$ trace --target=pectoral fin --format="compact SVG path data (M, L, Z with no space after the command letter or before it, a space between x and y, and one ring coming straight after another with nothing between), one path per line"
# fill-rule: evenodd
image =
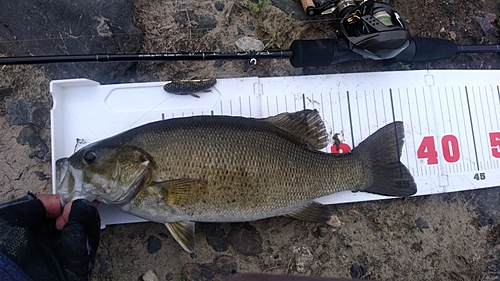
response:
M195 242L195 223L187 221L185 222L177 222L165 223L166 227L174 238L186 252L191 253L195 252L194 246Z
M315 202L310 203L310 204L296 210L284 216L305 221L312 222L325 222L329 220L331 215L331 212L328 206Z
M191 205L195 204L201 200L205 193L207 186L207 181L200 179L175 179L170 181L156 182L151 184L150 187L158 190L166 204L171 205L180 206Z

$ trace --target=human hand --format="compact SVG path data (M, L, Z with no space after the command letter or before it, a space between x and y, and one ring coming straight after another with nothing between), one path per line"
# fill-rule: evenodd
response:
M10 202L0 204L0 251L13 262L33 280L88 280L91 272L95 255L99 242L100 218L95 206L85 200L78 200L68 203L63 209L58 195L39 195L35 197L32 193L24 197ZM8 270L4 268L0 268L1 273ZM0 267L5 266L0 258ZM13 270L9 269L7 274L11 274Z

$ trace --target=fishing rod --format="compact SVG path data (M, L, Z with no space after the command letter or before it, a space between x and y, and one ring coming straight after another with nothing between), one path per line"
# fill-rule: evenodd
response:
M218 60L246 60L245 72L250 66L256 65L258 59L289 59L293 67L326 66L351 61L356 61L369 59L393 62L424 62L450 58L459 53L500 53L500 45L458 45L450 40L435 38L411 37L404 20L392 6L380 0L334 0L318 5L311 0L301 0L305 12L310 15L333 13L340 19L333 24L338 39L298 40L293 41L289 50L229 52L158 53L130 54L96 54L8 57L0 57L0 65L96 62L133 62L156 61L195 61Z

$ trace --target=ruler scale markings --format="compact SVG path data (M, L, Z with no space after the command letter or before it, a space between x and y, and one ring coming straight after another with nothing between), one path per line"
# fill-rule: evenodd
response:
M487 129L486 118L485 113L484 106L482 106L481 112L483 117L483 122L484 126L482 128L486 132L481 132L482 130L481 131L481 126L479 126L480 130L479 131L480 135L479 136L479 140L484 140L484 137L488 135ZM480 142L481 146L481 150L483 158L483 163L485 164L490 161L486 161L486 157L484 153L486 152L486 150L484 146L484 143L489 143L485 140ZM480 101L480 105L484 105L483 100L483 94L488 94L485 92L481 91L480 87L478 85L478 94ZM490 122L491 124L491 120L490 118Z
M394 124L393 122L393 126L395 131L396 131L396 122L395 124L396 119L395 114L393 96L392 90L393 89L389 88L389 93L390 97L392 114ZM401 178L403 177L403 174L401 162L399 162L400 179ZM399 147L399 141L397 137L397 134L394 135L394 136L397 148ZM402 158L401 157L401 154L399 150L400 149L397 149L398 159Z
M356 107L358 118L358 125L360 137L361 139L365 139L363 137L362 127L364 126L361 124L361 120L362 120L360 115L359 102L360 97L358 95L358 91L356 91Z
M305 94L302 94L302 96L303 110L307 109L306 108L306 103Z
M419 128L420 132L419 130L420 135L424 134L422 132L422 122L420 118L420 114L418 114L419 111L420 113L419 106L419 105L417 97L418 96L417 92L417 88L415 88L415 101L417 112L417 115Z
M413 119L412 108L410 101L410 93L408 89L407 90L406 92L407 94L408 110L410 119L410 122L411 134L413 142L413 146L415 147L416 145L415 136ZM418 167L418 164L417 157L415 157L415 167ZM416 88L413 89L416 91ZM418 113L418 108L417 111ZM417 105L418 107L418 104Z
M354 136L352 122L352 116L350 102L350 95L349 91L345 92L347 93L348 111L350 126L351 138L352 144L352 148L354 148L355 147Z
M266 96L267 106L267 116L270 116L271 115L270 111L269 96Z
M344 130L343 113L342 115L342 104L340 95L340 91L338 94L339 102L339 106L341 115L340 113L339 116L340 114L341 124L341 130Z
M366 100L365 105L365 109L367 113L369 112L368 109L368 94L365 89L364 93L365 93ZM371 131L370 120L372 118L367 118L368 128L368 135L371 135Z
M321 93L320 96L321 104L322 118L324 118L326 116L324 110L324 104L323 97L323 93Z
M254 116L252 114L252 109L251 104L252 106L251 102L251 98L249 95L248 100L249 98L248 103L248 104L250 115L250 116Z
M276 113L278 114L280 112L279 107L279 103L280 105L279 100L277 95L275 96L276 102ZM287 111L286 102L286 95L284 95L285 103L285 111Z
M474 148L475 155L476 161L476 166L477 170L480 170L479 162L477 153L477 149L475 140L475 136L473 123L472 116L469 99L468 90L467 86L465 86L465 90L468 108L469 112L469 116L471 128L472 137Z
M470 146L468 145L470 143L469 139L469 135L467 131L467 122L465 118L461 121L464 123L464 126L458 126L464 128L465 132L464 137L465 135L465 141L466 145L462 147L467 150L468 154L467 162L466 160L465 162L465 169L468 170L473 170L473 167L471 167L471 160L469 159L472 159ZM460 105L461 110L461 114L457 115L461 117L466 116L466 113L464 107L465 102L463 98L464 96L465 95L461 93L461 88L457 88L458 90L458 97L460 98L460 102L461 106ZM456 95L454 91L454 88L452 88L453 94Z
M463 139L463 135L461 131L461 126L459 126L458 122L458 116L459 116L457 107L456 100L454 92L453 87L451 87L451 98L453 101L454 116L456 116L457 118L457 132L459 136L459 140L461 140ZM463 162L458 166L459 170L459 172L464 172L465 165L465 161L461 161Z
M400 88L398 88L399 106L399 108L401 116L402 121L406 121L404 117L403 107L402 100L402 96ZM406 157L406 162L408 166L410 162L409 155L408 142L405 143L407 143L404 149ZM410 114L410 120L411 120L411 113L408 108L404 111ZM406 94L408 94L408 88L404 88L406 89ZM404 128L405 130L405 138L406 136L406 128ZM411 125L411 121L410 121L410 125Z
M480 154L482 156L479 167L480 166L483 170L485 165L485 160L486 158L484 154L485 150L483 146L483 137L484 133L481 131L486 128L486 122L484 114L484 107L478 108L477 97L479 97L479 105L482 105L482 93L481 89L477 86L477 95L475 92L475 87L471 87L473 96L474 107L476 111L477 127L477 132L476 141L478 149L481 153L479 154L478 152L478 158ZM481 120L482 119L483 126L480 125L481 121ZM482 115L482 118L481 117L480 114Z
M378 128L380 126L378 122L378 115L377 106L377 102L376 102L377 100L375 96L375 90L372 90L373 97L374 103L376 124Z
M330 99L330 114L332 117L332 134L335 134L335 121L333 119L333 109L332 92L330 91L329 90L328 95Z

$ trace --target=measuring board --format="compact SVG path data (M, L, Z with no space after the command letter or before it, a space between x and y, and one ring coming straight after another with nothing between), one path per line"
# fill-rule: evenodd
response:
M198 98L189 95L181 96L167 93L162 89L165 82L101 85L97 82L85 79L57 80L51 82L50 89L55 104L51 112L52 130L52 171L55 179L55 160L69 156L84 145L146 123L163 119L196 115L227 115L253 117L265 117L284 112L292 112L304 109L317 109L321 115L332 141L335 133L342 141L338 149L332 142L324 151L332 153L345 153L383 126L394 121L404 121L405 142L401 159L415 178L418 190L417 195L433 194L489 187L500 186L500 70L423 70L417 71L367 73L261 78L256 77L220 79L210 92L200 92ZM389 197L360 192L346 191L316 199L319 203L328 204L384 199ZM139 218L122 213L112 207L100 204L102 225L143 221ZM57 180L53 180L53 190L55 193Z

